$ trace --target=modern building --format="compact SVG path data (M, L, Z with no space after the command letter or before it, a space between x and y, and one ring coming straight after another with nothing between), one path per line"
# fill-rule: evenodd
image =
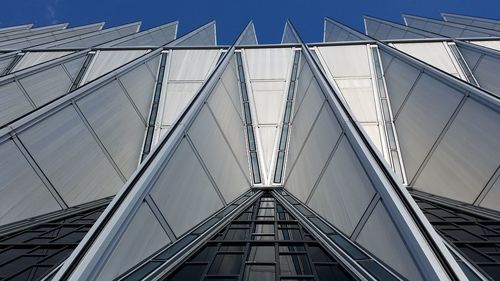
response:
M44 27L22 25L0 29L0 280L443 280L500 280L500 20L442 13L443 20L404 15L404 25L365 16L366 35L329 18L324 19L324 42L305 44L291 22L286 22L281 43L259 45L253 23L248 23L232 46L217 44L215 21L177 37L177 21L139 32L140 22L104 29L102 23L76 27L61 24Z

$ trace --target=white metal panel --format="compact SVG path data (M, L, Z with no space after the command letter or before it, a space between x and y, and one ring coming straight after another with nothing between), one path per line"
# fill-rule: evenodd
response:
M27 149L69 206L73 206L112 195L116 193L123 183L86 127L72 107L67 107L19 134L19 138L23 141Z
M168 76L168 80L205 80L209 73L214 67L218 57L219 50L172 50L171 55L170 70Z
M472 204L500 164L500 114L489 108L469 98L458 114L415 183L415 188L420 190Z
M500 202L500 176L493 185L490 190L486 195L484 199L481 201L480 206L482 207L489 208L495 210L500 211L500 207L498 203Z
M315 190L308 205L334 225L346 235L350 236L364 213L375 193L375 191L367 175L350 145L348 140L344 137L341 141L326 169Z
M73 53L69 51L57 51L53 52L27 52L23 57L15 66L12 71L17 71L45 62L58 58L71 53Z
M385 80L392 110L393 114L397 113L403 102L419 75L420 71L404 62L398 59L394 58L388 67L385 72ZM386 67L388 65L383 65Z
M194 96L203 83L199 82L195 82L189 83L185 82L175 83L169 82L166 87L164 108L163 113L161 125L172 125L175 120L180 116L190 101Z
M384 132L380 125L378 124L364 123L359 124L369 138L371 142L375 145L375 147L381 156L383 156L383 149L381 136Z
M10 83L0 86L0 124L3 125L11 121L25 113L26 113L34 109L33 108L20 89L16 83Z
M294 163L303 144L310 130L313 123L320 111L321 107L324 102L325 98L315 79L306 93L302 103L291 123L290 141L287 164L287 170L289 170L291 165Z
M146 127L119 85L114 81L96 91L80 100L77 103L83 113L125 177L128 178L136 169L140 159L143 141Z
M171 242L165 231L160 224L147 204L143 202L120 238L98 276L95 280L112 280L114 279L164 246Z
M26 77L19 80L23 87L36 105L40 106L49 102L63 95L68 92L72 84L72 80L61 66L58 66Z
M369 79L337 79L335 80L341 92L353 114L353 116L356 121L363 122L369 121L370 122L378 122L375 100L376 97L372 87L372 80L368 78Z
M53 211L59 210L60 207L27 161L15 145L13 141L9 140L0 145L0 159L3 159L0 163L0 187L0 225L4 225L13 222L44 214Z
M454 65L452 59L447 51L443 42L426 42L424 43L398 43L394 44L394 47L410 55L431 65L455 76L459 78L459 72Z
M120 82L124 85L126 91L133 101L143 116L144 120L148 119L154 91L156 77L151 74L148 69L146 65L142 65L125 74L119 78ZM151 60L157 61L158 57Z
M320 47L318 48L334 78L343 77L366 77L370 76L370 62L366 45L350 45L346 46L336 46Z
M424 280L416 265L411 255L408 250L408 246L404 242L381 201L379 201L368 220L363 227L356 241L373 254L405 277L410 280Z
M491 48L496 50L500 50L500 41L498 40L490 40L486 41L470 41L470 43L472 43L486 47Z
M159 208L177 237L181 236L185 232L218 210L223 207L223 205L212 184L186 139L184 139L179 145L174 154L154 185L150 193Z
M93 60L91 68L89 69L84 81L81 83L83 84L93 80L141 56L150 51L148 50L114 50L110 51L98 51Z
M196 149L200 155L209 172L226 201L229 202L235 199L250 187L247 179L247 175L242 172L237 163L236 159L224 138L225 138L207 107L204 107L200 112L188 133Z
M252 82L252 89L253 89L251 97L253 98L255 107L256 116L254 117L257 121L258 124L278 124L281 120L282 106L286 97L284 90L285 86L285 82Z
M251 80L263 79L268 80L276 79L281 80L286 80L288 77L288 70L290 66L292 57L291 54L292 48L266 48L264 49L260 48L258 49L245 49L247 61L248 74Z
M324 106L319 115L317 122L315 123L302 151L298 157L297 162L291 171L287 180L285 183L285 187L302 201L305 202L308 197L311 190L318 179L337 141L341 134L341 129L338 122L329 106Z
M268 126L259 126L256 130L256 132L259 137L259 142L257 142L260 147L260 151L262 152L261 158L263 159L265 170L271 172L274 167L271 162L273 154L277 149L277 147L275 147L275 143L277 135L281 128L279 128L275 125L270 125Z
M221 130L226 137L230 145L234 152L239 163L244 170L245 171L249 171L245 134L245 129L241 115L241 107L237 107L237 109L233 106L232 102L222 83L220 82L208 100L208 104Z
M422 162L460 102L463 95L460 93L439 81L425 74L424 73L418 81L401 112L395 121L395 125L397 130L402 157L404 161L408 180L412 180L418 168Z

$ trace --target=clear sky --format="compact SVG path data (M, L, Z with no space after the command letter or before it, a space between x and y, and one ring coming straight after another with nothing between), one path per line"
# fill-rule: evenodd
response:
M56 23L68 22L73 26L103 21L109 27L140 20L143 22L141 30L159 25L175 20L180 20L179 36L211 20L216 20L219 44L231 44L248 21L252 19L256 27L259 43L276 43L280 42L285 21L290 18L305 41L310 42L322 41L323 25L323 18L327 16L340 21L363 32L363 15L370 15L402 23L400 13L406 13L436 18L440 17L440 11L500 19L500 0L317 0L313 1L283 0L199 0L195 1L181 0L0 0L2 9L0 13L0 26L7 26L30 23L40 26Z

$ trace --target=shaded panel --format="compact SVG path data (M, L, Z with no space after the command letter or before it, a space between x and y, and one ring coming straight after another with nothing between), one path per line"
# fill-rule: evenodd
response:
M184 139L180 144L174 154L154 185L150 193L159 208L177 237L183 234L189 229L219 209L223 207L222 203L207 175L200 164L188 142Z
M368 55L368 51L365 45L351 45L347 46L343 46L323 47L319 49L329 68L334 78L345 77L359 77L361 76L366 77L371 76Z
M152 75L145 64L141 64L143 65L138 66L120 77L119 80L123 85L127 93L130 97L134 103L141 114L144 120L147 120L149 113L154 91L155 83L156 78ZM159 56L149 60L154 62L158 62ZM156 76L156 69L153 69L154 72Z
M116 193L123 183L82 121L72 107L66 107L18 135L30 153L68 205L72 206L112 195Z
M214 66L220 50L173 50L172 52L170 64L170 70L168 76L167 76L169 80L205 80L209 73L209 72Z
M0 124L4 125L15 119L21 115L33 109L33 107L24 95L22 91L16 83L9 83L4 85L0 86Z
M0 163L0 194L0 225L2 225L40 215L60 209L59 205L55 200L27 161L16 146L13 141L9 140L0 144L0 157L2 160Z
M17 71L36 65L40 64L44 62L52 60L63 56L71 53L73 52L67 51L56 51L54 52L27 52L23 57L15 66L12 71L12 72Z
M20 82L37 107L47 103L60 96L68 92L72 84L72 80L61 66L57 66L21 79Z
M251 80L256 79L264 79L268 80L275 79L286 80L292 57L291 56L291 48L268 48L264 49L246 49L245 53L247 60L248 75Z
M164 109L162 114L161 123L163 125L172 125L176 119L180 116L187 106L189 102L195 95L202 85L202 82L197 82L191 83L185 82L175 83L171 82L167 84L165 95Z
M124 65L148 52L148 50L129 50L125 51L117 50L111 51L98 51L94 58L94 61L92 62L92 66L88 72L82 84L86 83L95 79L123 65Z

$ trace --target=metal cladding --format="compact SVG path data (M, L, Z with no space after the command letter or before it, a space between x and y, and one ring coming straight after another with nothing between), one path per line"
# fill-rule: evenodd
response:
M214 20L182 36L177 36L177 21L139 32L140 22L104 29L102 23L70 28L65 24L37 27L26 25L0 28L0 229L0 280L208 280L479 280L500 278L500 97L500 20L443 13L443 20L404 15L404 25L365 15L365 34L327 17L324 21L323 42L305 43L291 21L286 22L280 44L260 45L252 21L247 25L231 46L218 45Z

